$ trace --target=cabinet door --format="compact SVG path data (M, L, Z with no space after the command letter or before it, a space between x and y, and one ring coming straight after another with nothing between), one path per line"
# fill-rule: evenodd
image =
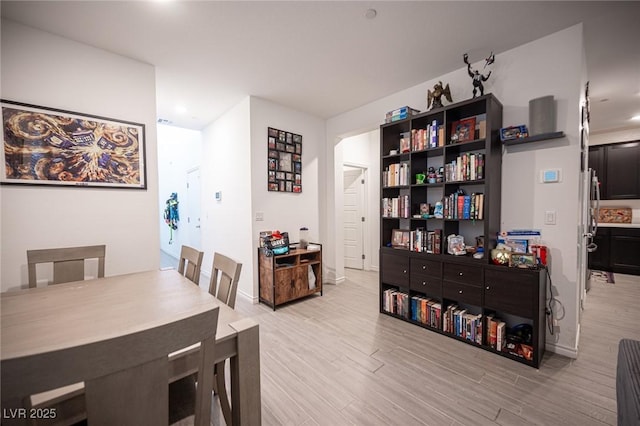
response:
M640 198L640 142L629 143L610 145L606 145L606 199L635 199Z
M538 275L528 273L522 270L505 268L505 270L499 270L487 269L485 272L484 303L485 307L491 309L527 318L535 318L534 306L538 291Z
M601 199L607 199L606 192L606 185L605 152L605 146L599 145L601 146L594 146L589 148L588 167L594 170L599 179L600 183L600 195Z
M611 246L611 268L616 272L640 275L640 229L624 228L614 228L610 230L611 236L610 242Z
M381 272L382 282L386 284L396 285L401 287L408 288L409 286L409 261L408 252L403 255L397 255L389 253L382 253L381 260L381 265L382 269Z
M602 271L611 271L610 258L610 238L609 229L604 227L599 227L595 237L593 240L597 247L596 251L588 253L588 268Z
M296 283L298 268L287 267L275 271L275 305L287 302L296 298Z

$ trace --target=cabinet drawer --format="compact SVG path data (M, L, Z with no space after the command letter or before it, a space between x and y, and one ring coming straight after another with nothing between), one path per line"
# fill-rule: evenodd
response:
M409 287L409 256L395 255L386 253L382 253L381 259L382 273L382 283L400 286L405 288Z
M535 318L536 314L534 310L535 301L538 293L538 274L530 274L525 271L504 269L504 271L486 269L485 274L484 297L484 305L488 308L527 318Z
M461 303L466 303L478 306L482 305L481 301L482 295L482 288L478 286L447 281L443 281L442 289L443 297Z
M436 278L427 276L414 276L412 273L410 280L410 288L411 290L427 294L428 295L437 297L441 297L442 293L442 281L440 278Z
M411 275L412 277L416 276L427 277L442 278L442 262L431 260L416 258L410 258Z
M450 263L445 263L443 269L444 271L443 276L444 280L453 281L461 283L479 286L483 285L483 271L482 267L478 266Z

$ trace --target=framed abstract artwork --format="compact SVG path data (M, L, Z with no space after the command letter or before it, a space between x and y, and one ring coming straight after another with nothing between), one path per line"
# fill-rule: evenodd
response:
M43 185L146 189L145 128L143 124L16 102L1 100L3 129L1 140L3 149L0 176L0 184Z
M268 132L268 191L302 193L301 179L302 171L302 163L301 159L302 149L302 136L297 134L269 127Z

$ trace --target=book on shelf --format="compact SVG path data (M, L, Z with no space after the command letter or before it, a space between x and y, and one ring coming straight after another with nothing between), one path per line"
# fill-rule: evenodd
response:
M411 151L411 133L409 132L404 132L400 134L400 153L407 153Z

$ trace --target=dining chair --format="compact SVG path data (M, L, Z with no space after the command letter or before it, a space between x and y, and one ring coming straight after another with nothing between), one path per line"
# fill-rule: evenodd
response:
M228 306L234 309L236 299L238 283L242 267L242 264L220 253L214 252L213 267L209 288L209 293L216 297ZM218 396L222 412L226 422L230 425L231 419L231 408L226 387L225 368L226 359L215 365L214 371L215 375L214 389Z
M62 387L83 380L87 420L89 425L168 425L168 404L169 354L187 346L200 343L200 350L197 355L197 385L195 399L195 418L194 425L203 426L210 424L215 353L215 337L219 312L218 307L196 315L141 331L93 342L12 361L7 367L2 369L2 406L18 407L19 401L24 401L29 394Z
M178 271L181 274L198 285L199 283L202 262L204 253L186 245L183 245L181 249Z
M220 253L214 253L213 266L209 288L208 292L230 307L234 309L236 299L238 283L242 264ZM187 376L171 383L170 388L170 422L176 422L185 418L193 413L193 394L196 387L196 379L192 376ZM226 384L225 369L225 361L221 361L214 366L214 391L218 396L221 409L227 426L232 424L232 416Z
M74 281L80 281L85 279L85 260L97 258L98 262L97 278L104 277L105 265L105 259L106 245L90 246L29 250L27 252L27 258L29 287L33 288L37 287L37 270L36 265L46 263L53 263L53 279L52 284L56 284Z

